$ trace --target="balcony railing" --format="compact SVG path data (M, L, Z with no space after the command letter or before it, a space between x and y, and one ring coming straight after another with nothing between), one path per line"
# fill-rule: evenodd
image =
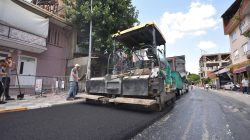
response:
M248 59L250 59L250 50L248 49L246 53ZM250 48L250 41L249 39L247 46L247 48Z
M6 25L0 23L0 36L8 38L13 40L20 41L24 43L37 45L41 47L46 47L46 38L30 33L26 32L16 28Z
M243 21L241 21L241 34L245 34L245 33L250 31L250 15L249 15L245 17Z

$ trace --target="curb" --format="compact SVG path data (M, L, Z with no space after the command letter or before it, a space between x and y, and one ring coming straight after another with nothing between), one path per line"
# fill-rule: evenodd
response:
M85 102L85 99L82 99L78 101L66 102L62 103L48 104L37 106L29 106L25 107L21 106L6 108L0 108L0 114L3 113L8 113L13 112L24 111L36 109L46 108L58 106L71 104L75 104Z
M248 94L243 94L242 92L238 92L227 90L211 90L218 93L228 93L236 95L238 95L243 96L241 95L245 96L249 97L248 96L250 97L250 95Z
M51 107L59 106L63 105L76 104L81 103L87 101L84 99L77 101L71 101L73 102L69 101L64 103L60 103L51 105Z
M28 108L26 107L12 107L14 108L10 108L0 109L0 113L6 113L11 112L24 111L28 110Z

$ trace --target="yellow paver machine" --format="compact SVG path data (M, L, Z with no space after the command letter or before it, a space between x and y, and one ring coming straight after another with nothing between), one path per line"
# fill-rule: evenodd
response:
M109 57L107 68L107 76L90 78L90 79L86 81L86 89L87 93L84 97L88 100L96 100L101 101L104 103L126 104L141 105L148 107L154 106L161 111L165 106L166 102L170 101L170 103L175 101L175 87L173 78L171 75L171 69L166 58L166 54L165 39L157 27L154 23L147 23L121 31L113 35L113 39L117 42L113 52ZM123 49L118 49L117 45L126 47L126 51Z

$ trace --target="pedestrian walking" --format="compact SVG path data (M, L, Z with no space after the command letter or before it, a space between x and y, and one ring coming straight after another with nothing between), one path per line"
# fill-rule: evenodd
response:
M10 94L9 96L10 79L10 74L13 67L13 62L12 57L6 57L5 62L6 64L2 71L7 74L5 75L7 76L2 77L2 82L4 86L4 90L5 100L14 100L14 98L11 98Z
M210 90L209 89L209 85L207 83L205 86L206 91Z
M191 90L193 90L193 86L191 84L190 86Z
M4 104L5 103L2 99L2 95L4 91L4 86L2 82L2 77L7 75L5 74L7 73L2 72L3 70L4 65L5 67L5 60L3 59L1 60L0 61L0 104Z
M248 95L249 93L249 81L246 77L242 80L241 84L242 82L242 86L243 90L242 91L244 95L245 91Z
M78 75L78 72L80 68L80 65L79 64L75 64L75 65L71 70L69 79L70 85L70 86L67 99L65 100L74 100L76 93L77 95L78 86L78 82L80 79Z

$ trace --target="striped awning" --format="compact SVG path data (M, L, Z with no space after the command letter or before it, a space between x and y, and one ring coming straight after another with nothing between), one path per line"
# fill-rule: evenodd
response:
M235 74L241 73L246 71L246 66L242 67L233 71L234 75Z

